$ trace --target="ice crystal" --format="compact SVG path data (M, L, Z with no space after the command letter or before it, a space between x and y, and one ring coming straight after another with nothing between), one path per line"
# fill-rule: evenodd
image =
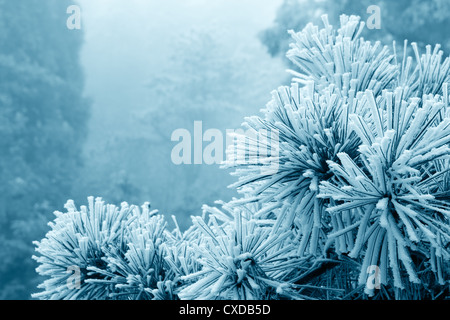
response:
M56 218L50 225L51 229L40 242L35 242L36 250L40 255L32 257L39 263L37 271L41 276L48 277L39 287L44 291L33 295L35 298L48 299L85 299L106 298L111 290L106 287L99 287L94 283L89 283L89 279L104 279L104 275L94 271L89 271L90 266L100 270L105 268L106 263L104 259L107 247L122 247L124 243L123 234L129 217L132 213L132 207L123 202L120 208L113 205L107 205L99 198L88 197L88 207L84 206L78 211L71 199L65 205L67 212L55 212ZM79 279L73 279L81 286L75 290L76 283L71 284L71 270L79 271Z
M273 226L273 221L261 220L256 220L244 210L231 212L234 220L219 224L215 214L209 217L210 223L207 223L203 217L193 217L194 224L202 233L202 241L195 247L199 254L199 261L202 267L199 271L182 277L188 284L178 293L181 299L236 299L240 300L269 299L276 297L300 298L303 296L295 291L295 284L287 282L287 277L301 264L307 261L307 259L299 259L296 254L296 249L292 242L292 233L285 231L280 233ZM214 213L220 213L221 218L227 215L215 208Z
M337 177L334 181L322 181L320 197L328 197L336 201L336 205L326 209L330 212L356 216L351 219L351 224L332 237L338 240L357 228L357 235L349 257L356 258L362 254L365 258L361 270L360 284L364 284L367 279L366 268L371 265L379 265L382 269L382 283L387 284L387 268L389 263L397 287L403 288L400 277L399 261L401 261L412 282L421 283L413 264L410 251L420 251L449 259L449 253L445 248L450 239L450 229L449 225L450 211L446 199L437 199L434 193L439 191L434 185L449 168L442 170L442 161L448 161L450 154L450 118L438 119L444 108L444 104L436 97L424 96L424 102L420 103L418 98L412 99L408 102L402 99L404 92L403 88L397 88L394 93L385 91L376 103L372 91L367 91L362 103L371 112L367 118L354 114L350 115L351 125L362 141L359 148L360 156L356 162L345 153L338 154L340 164L329 161L330 167ZM367 247L364 254L361 249L367 241ZM443 275L437 275L441 282Z
M295 41L292 45L286 56L299 68L300 72L292 70L291 73L295 76L293 80L300 83L304 83L313 80L319 89L327 88L331 83L336 86L344 96L353 96L358 92L370 89L377 94L394 80L399 71L397 66L391 63L396 56L389 51L387 46L381 47L380 41L373 44L360 36L365 24L358 16L352 16L342 15L340 20L341 26L337 31L329 24L327 16L321 16L325 27L319 30L317 26L310 23L301 31L297 33L291 30L290 33Z
M138 300L148 300L158 297L165 297L165 299L175 299L173 278L169 268L166 268L166 263L164 257L164 251L161 244L165 242L166 224L163 217L148 209L148 204L143 204L142 211L137 207L133 207L134 219L126 226L125 230L123 247L110 246L104 259L107 268L89 267L88 269L104 276L102 279L87 280L88 283L95 283L101 286L112 287L114 290L109 294L108 298L113 298L118 299L122 298Z
M420 98L424 95L444 94L448 100L448 94L446 95L443 90L450 80L450 58L448 57L442 61L444 53L440 48L440 44L436 44L432 52L431 49L431 45L427 45L425 54L421 56L416 42L411 44L416 58L416 64L414 68L413 63L413 58L406 56L407 41L405 39L405 47L403 59L401 66L401 75L397 82L399 85L407 89L406 96L409 97L416 97Z
M257 165L241 165L234 174L239 175L239 181L232 186L237 188L248 186L244 190L247 194L251 185L250 193L254 196L249 200L267 203L270 208L281 207L283 212L287 211L288 218L284 223L288 229L294 224L304 233L299 248L299 254L320 254L322 250L322 244L327 232L330 217L325 213L325 202L317 197L320 181L329 179L333 175L328 166L328 160L337 160L337 154L344 152L356 157L356 151L360 141L357 135L348 128L348 114L355 111L354 106L341 99L334 85L329 86L319 94L314 90L314 82L308 82L307 86L300 89L296 83L289 87L282 87L273 92L273 100L266 106L264 118L255 117L247 118L247 125L257 132L264 132L260 129L278 128L279 133L280 155L273 161L277 161L278 171L273 175L268 175ZM257 148L250 145L247 149L250 157Z
M51 229L42 241L35 242L39 256L34 257L40 265L37 269L38 273L49 278L40 285L45 291L32 295L36 298L50 299L175 299L176 275L166 261L166 248L161 244L166 243L171 235L166 229L165 219L146 203L140 208L123 202L120 209L113 205L107 205L99 198L89 197L89 207L82 206L79 212L72 201L66 203L67 213L56 212L57 217L51 225ZM72 284L70 276L80 276L72 279L77 285ZM75 270L79 271L79 275L71 272Z
M392 274L394 288L404 288L405 272L412 283L422 283L419 274L424 272L422 261L429 265L441 285L445 283L442 263L448 262L449 218L448 176L450 132L449 123L448 83L450 75L449 58L444 59L438 44L433 51L427 45L425 54L420 56L417 44L411 43L415 58L407 56L407 41L401 63L395 51L392 55L388 47L381 48L378 42L373 45L359 36L365 24L357 17L342 15L340 28L335 32L324 15L323 20L325 27L321 30L310 23L299 33L291 32L294 41L287 55L301 71L291 71L294 76L292 87L280 87L263 111L264 117L247 117L244 125L256 134L276 128L279 132L279 157L273 159L279 168L275 173L267 174L268 170L262 170L263 163L253 164L228 161L224 167L235 167L238 180L232 187L238 188L245 197L231 202L236 206L251 202L263 204L260 213L272 212L280 225L299 234L298 254L315 254L317 258L334 253L339 257L349 254L350 258L361 261L359 284L364 285L368 278L367 267L380 265L383 284L387 285ZM260 136L241 145L250 157L255 157ZM373 294L373 290L366 289L366 293Z
M357 16L341 16L341 29L336 32L323 16L325 27L319 31L317 27L310 24L302 31L298 33L291 32L295 41L287 56L303 71L301 79L293 78L305 86L302 87L295 83L290 87L281 87L272 93L273 97L264 111L264 117L248 117L244 125L254 131L258 139L250 140L245 150L249 157L257 157L258 145L264 138L260 133L276 128L279 132L279 157L273 159L278 167L277 173L273 175L264 174L269 170L261 170L261 165L239 165L235 173L240 180L231 187L245 187L242 191L253 193L252 201L261 201L274 207L283 206L283 210L292 211L289 215L303 234L299 250L301 254L320 254L332 218L326 214L324 201L317 197L319 183L332 177L333 173L328 166L328 161L336 161L338 153L345 152L355 158L360 140L348 127L348 117L349 113L362 112L354 100L361 95L361 90L372 89L379 93L391 84L399 72L398 67L391 63L394 57L385 46L382 50L378 42L374 46L368 41L364 41L359 35L364 25ZM232 158L226 165L236 167L239 162Z

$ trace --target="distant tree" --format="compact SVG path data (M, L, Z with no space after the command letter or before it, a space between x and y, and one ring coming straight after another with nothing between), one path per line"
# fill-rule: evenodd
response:
M82 34L80 30L68 30L66 23L68 16L66 12L67 8L74 1L48 0L11 1L0 0L0 195L0 258L2 262L0 268L0 299L28 299L35 287L36 280L35 265L29 261L33 251L32 241L44 234L49 213L58 208L70 194L73 180L81 163L79 155L86 133L86 125L89 112L89 102L82 96L83 88L83 75L79 62L79 50L82 43Z

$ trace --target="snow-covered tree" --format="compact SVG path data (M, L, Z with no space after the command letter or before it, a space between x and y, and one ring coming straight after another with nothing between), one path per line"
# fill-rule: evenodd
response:
M90 198L89 209L76 210L72 202L68 202L68 213L59 213L47 236L36 244L39 255L34 258L41 264L37 271L48 277L35 297L54 298L142 299L376 299L427 299L448 298L450 226L449 168L450 154L450 113L448 83L450 79L450 59L444 59L440 46L426 46L422 55L416 42L411 44L412 57L408 56L407 42L402 56L397 55L397 50L362 38L364 23L359 16L340 15L340 27L334 28L326 16L322 16L323 28L310 23L300 32L290 31L293 41L287 55L293 64L292 84L273 91L272 99L262 111L263 115L247 117L244 126L252 137L242 134L230 151L241 150L223 164L225 168L234 168L238 180L233 186L241 195L229 202L217 202L217 207L204 206L201 216L192 216L192 227L183 233L178 226L170 232L161 217L144 205L142 210L124 203L121 210ZM79 291L67 290L64 283L68 276L63 272L72 262L81 264L83 279ZM266 133L271 130L278 131L277 154L262 154L258 144L268 144ZM261 159L265 161L239 161Z

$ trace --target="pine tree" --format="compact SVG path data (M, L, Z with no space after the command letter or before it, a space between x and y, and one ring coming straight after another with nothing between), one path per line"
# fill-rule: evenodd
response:
M358 16L340 15L340 28L335 29L324 15L322 28L309 23L301 32L290 31L293 41L287 55L294 65L292 84L276 89L262 116L248 117L244 125L248 130L231 147L225 168L234 168L238 181L233 185L242 195L229 202L217 202L217 207L204 206L201 216L192 217L193 225L186 231L168 230L163 218L144 205L142 210L124 203L120 209L89 198L89 210L84 206L79 212L69 200L67 205L68 213L59 213L46 237L37 244L39 273L49 278L41 285L45 290L35 296L43 298L138 299L368 299L427 299L448 298L450 226L449 196L450 116L448 83L450 79L450 58L444 59L439 45L426 47L422 55L416 42L411 44L414 57L409 57L406 43L403 57L380 42L373 43L361 37L364 24ZM83 269L79 291L67 290L67 269L74 263ZM268 133L277 130L277 142L270 155L261 152L260 147L270 144Z

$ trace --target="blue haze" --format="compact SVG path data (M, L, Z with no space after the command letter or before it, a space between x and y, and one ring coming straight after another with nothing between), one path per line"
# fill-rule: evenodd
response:
M188 216L200 214L203 203L211 205L217 200L229 201L236 193L226 187L236 180L217 165L174 165L169 155L175 143L170 140L171 133L180 127L192 131L194 121L203 121L204 130L215 127L225 134L225 130L239 128L245 116L255 115L270 100L270 91L287 82L285 53L289 39L287 29L300 29L323 13L328 13L334 22L342 11L368 17L365 7L375 1L362 1L362 5L355 6L355 1L339 1L333 6L330 1L256 0L239 1L177 0L73 0L0 0L0 242L0 299L29 299L40 281L34 271L36 263L30 259L34 249L31 241L43 238L55 210L62 210L66 199L73 199L77 205L84 205L88 196L102 197L109 203L120 204L123 200L137 205L148 201L165 216L176 215L182 228L187 228L191 222ZM446 3L435 0L429 8L425 1L412 1L406 9L396 7L386 12L386 22L396 21L398 25L389 25L373 33L390 41L408 37L413 41L426 41L431 29L433 39L442 39L443 48L448 50L448 10L438 9ZM66 26L66 7L75 3L81 7L81 30L68 30ZM383 8L385 1L378 1Z

